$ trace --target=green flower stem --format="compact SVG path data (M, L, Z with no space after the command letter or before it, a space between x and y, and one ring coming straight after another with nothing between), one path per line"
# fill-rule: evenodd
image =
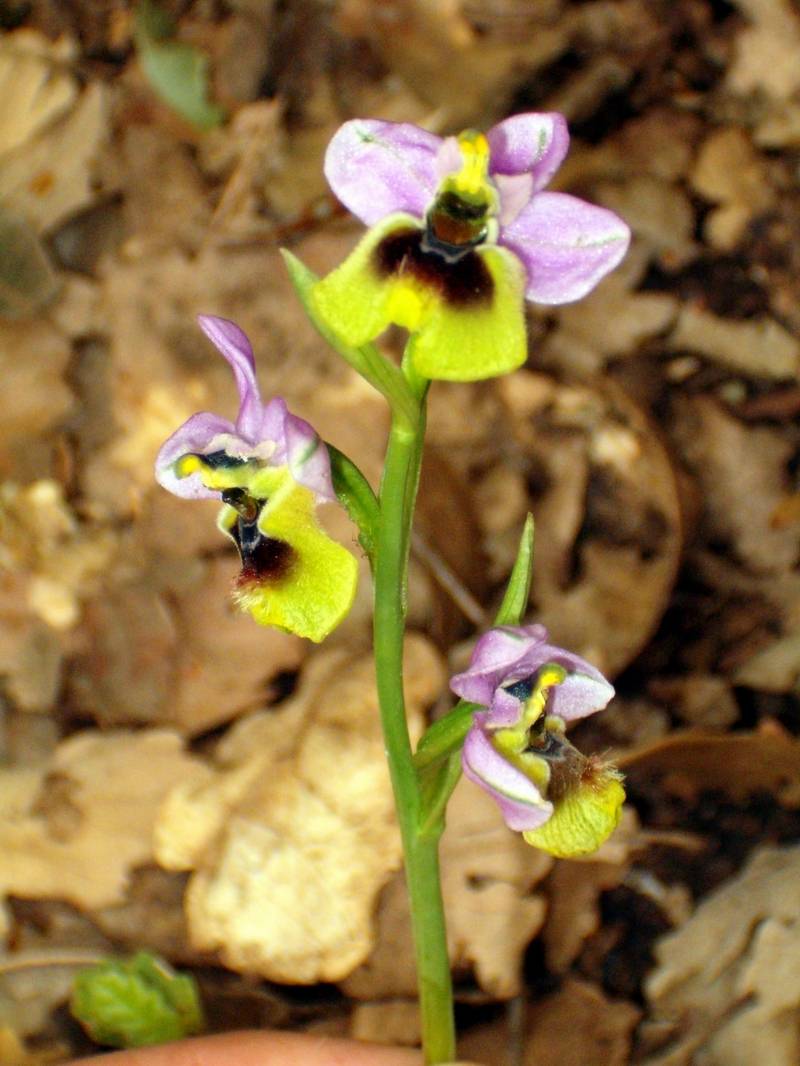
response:
M375 554L375 593L374 638L377 681L382 725L404 849L417 967L425 1061L429 1066L453 1061L456 1055L451 981L439 871L438 848L440 832L421 832L422 796L407 727L403 685L403 657L409 540L420 467L425 424L425 385L406 372L418 401L417 418L409 423L406 410L394 414L380 492L380 517Z

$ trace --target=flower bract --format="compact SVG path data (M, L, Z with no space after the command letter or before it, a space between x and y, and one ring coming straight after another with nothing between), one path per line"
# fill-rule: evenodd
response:
M316 518L316 504L334 499L328 451L310 424L290 413L281 397L263 404L255 375L253 352L246 336L234 323L214 316L199 316L198 323L232 367L241 401L235 423L206 411L192 416L164 443L156 459L156 478L162 486L183 499L218 498L223 502L217 525L238 546L242 567L234 589L234 600L261 624L275 626L316 641L322 640L343 618L353 603L357 580L357 560L322 530Z
M562 858L594 852L617 826L625 796L620 774L600 757L584 757L564 736L567 722L587 716L604 707L615 693L612 687L596 669L580 657L549 643L543 625L494 628L478 641L468 670L451 679L451 687L456 694L485 708L476 712L461 753L464 774L487 791L498 805L509 828L522 832L526 841Z
M315 286L314 301L318 312L348 344L359 345L374 338L393 322L412 333L409 352L418 373L429 378L476 380L512 371L525 361L527 350L523 300L555 305L579 299L622 260L631 237L627 225L612 212L563 193L544 190L567 153L569 138L565 119L557 113L527 113L508 118L484 134L470 130L444 140L413 125L358 119L345 123L334 136L326 153L325 174L337 198L371 228L348 259Z

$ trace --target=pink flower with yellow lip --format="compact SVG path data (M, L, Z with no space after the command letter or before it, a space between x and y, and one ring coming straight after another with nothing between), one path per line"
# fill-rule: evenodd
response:
M561 192L545 189L566 155L570 137L562 115L529 113L510 117L483 134L471 130L445 140L413 125L358 119L345 123L329 143L324 171L337 198L371 228L348 259L316 286L314 300L317 311L346 342L356 346L373 339L391 323L406 327L412 335L410 353L418 373L432 379L475 380L508 372L523 364L527 353L523 301L557 305L582 298L622 259L630 241L629 227L613 213Z
M347 614L355 596L358 566L354 557L320 528L315 515L317 504L334 499L328 450L310 424L291 413L279 396L263 404L258 386L252 349L246 336L233 322L213 316L199 316L199 325L232 367L239 392L239 409L235 423L208 411L193 415L162 445L155 463L156 480L172 494L188 499L217 498L224 504L218 518L218 528L237 544L242 564L233 599L261 624L272 625L316 641L323 639Z
M543 625L497 627L484 635L476 644L468 670L452 678L450 687L457 695L486 709L476 712L461 753L464 774L494 798L509 828L522 832L526 841L562 858L594 852L617 825L625 795L619 773L600 758L583 756L565 737L566 723L602 710L615 692L599 671L580 657L549 643Z

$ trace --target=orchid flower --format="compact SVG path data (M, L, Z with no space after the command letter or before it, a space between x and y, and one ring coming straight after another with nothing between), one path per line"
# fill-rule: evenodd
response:
M318 312L346 343L357 346L374 338L393 322L412 333L409 354L418 373L424 377L468 381L506 373L522 365L527 353L523 300L555 305L577 300L590 291L624 257L630 238L629 227L613 213L564 193L543 191L567 154L569 139L565 118L555 113L526 113L507 118L484 134L470 130L444 140L414 125L358 119L347 122L335 133L326 153L325 174L338 199L371 229L344 263L316 285L313 300Z
M457 695L486 709L476 712L462 751L463 773L489 793L499 806L508 827L522 833L526 841L561 858L594 852L618 824L624 797L620 774L599 757L584 757L565 737L566 723L589 715L605 707L615 692L599 671L580 657L548 643L546 628L540 625L499 627L488 632L476 644L468 670L451 678L451 688Z
M343 619L353 603L357 579L357 561L348 551L325 534L316 520L316 504L334 499L328 451L310 424L290 413L283 399L276 397L266 404L261 401L251 346L243 331L231 321L212 316L199 316L199 325L232 367L241 401L235 424L207 411L193 415L162 445L156 460L156 478L165 489L185 499L218 498L223 502L217 525L238 546L242 567L234 589L235 602L261 624L275 626L318 642Z

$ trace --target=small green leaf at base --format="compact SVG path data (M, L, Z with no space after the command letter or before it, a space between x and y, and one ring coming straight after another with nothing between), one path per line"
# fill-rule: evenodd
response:
M205 1024L196 983L191 976L176 973L166 962L147 952L139 952L127 961L109 960L79 973L74 982L70 1007L72 1015L97 1044L120 1048L140 1047L183 1038L202 1032Z

